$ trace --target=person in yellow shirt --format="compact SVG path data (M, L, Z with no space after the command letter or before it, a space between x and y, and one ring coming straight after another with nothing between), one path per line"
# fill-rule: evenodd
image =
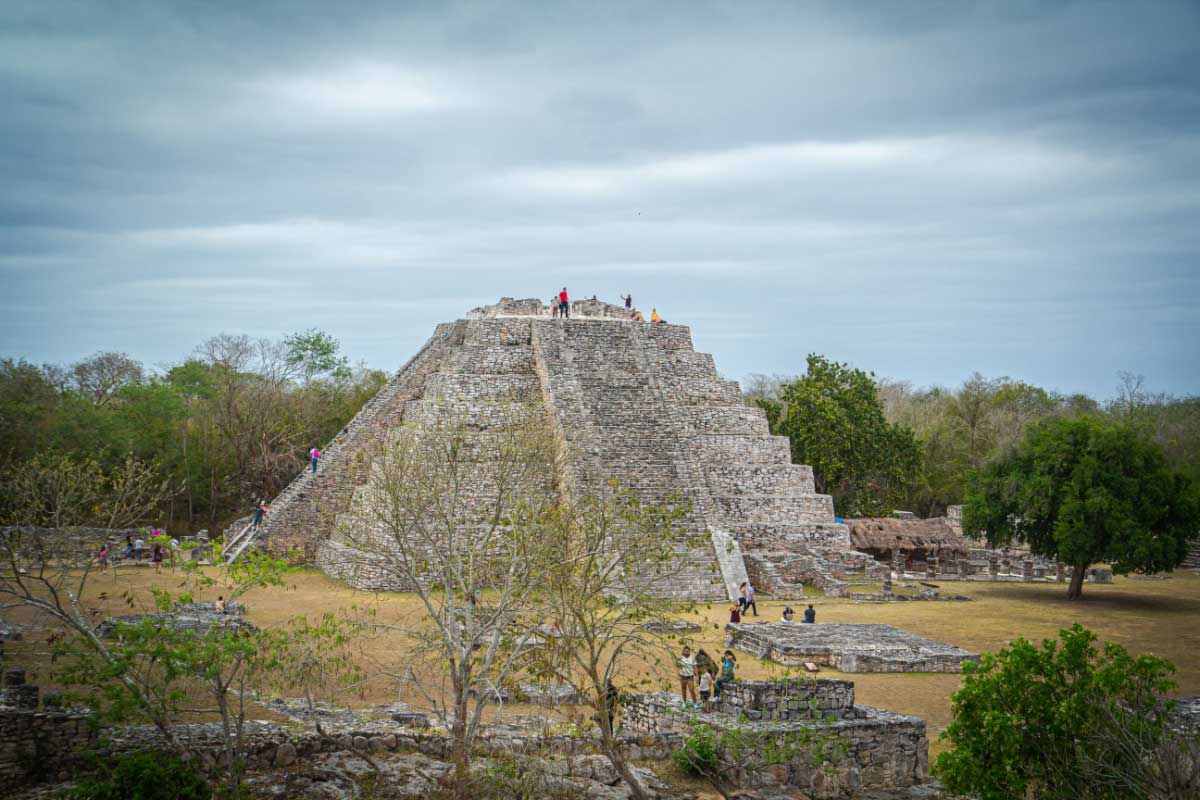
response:
M653 323L661 323L662 319L657 312L656 308L653 308L650 320Z

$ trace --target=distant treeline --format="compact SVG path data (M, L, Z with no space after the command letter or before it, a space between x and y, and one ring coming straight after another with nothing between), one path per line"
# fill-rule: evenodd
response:
M155 523L180 532L219 527L249 510L256 497L273 497L304 465L309 448L328 442L387 380L384 371L350 367L334 338L311 329L274 341L222 333L202 343L191 355L170 368L152 372L124 353L102 352L67 367L0 358L0 473L40 454L60 453L107 470L131 457L154 464L174 489ZM773 432L791 437L793 461L813 465L818 491L833 495L840 516L883 514L902 508L926 516L943 513L947 505L963 502L968 477L1020 440L1029 424L1054 416L1102 415L1132 426L1161 447L1173 469L1200 483L1200 397L1178 398L1147 392L1140 377L1122 373L1115 398L1103 403L1084 395L1064 395L1011 378L985 378L977 373L955 388L918 388L812 355L804 376L751 376L744 384L747 401L765 409Z
M807 373L801 376L751 375L743 384L749 402L766 409L773 432L791 437L794 461L813 465L818 491L833 494L838 515L886 514L895 509L911 510L924 517L943 514L947 505L963 502L969 477L1020 441L1031 424L1053 417L1096 415L1133 428L1160 447L1172 469L1200 484L1200 397L1174 397L1148 392L1141 376L1120 372L1114 398L1103 402L1082 394L1065 395L1009 377L987 378L976 372L957 387L918 388L907 382L880 378L855 368L810 355Z
M42 453L59 452L107 471L130 456L156 465L175 490L160 510L159 526L180 532L216 528L249 510L255 498L272 496L300 470L310 449L331 439L388 378L384 372L349 365L334 339L314 329L274 341L224 334L206 340L188 357L164 371L152 372L124 353L103 352L68 366L31 364L23 360L0 359L0 473Z

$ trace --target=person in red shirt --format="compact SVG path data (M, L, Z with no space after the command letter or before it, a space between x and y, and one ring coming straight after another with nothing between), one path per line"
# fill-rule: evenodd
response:
M564 318L569 318L569 301L566 286L562 290L559 294L559 300L560 316Z

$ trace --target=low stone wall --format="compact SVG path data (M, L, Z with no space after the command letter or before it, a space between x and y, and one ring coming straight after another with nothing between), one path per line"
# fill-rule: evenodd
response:
M837 718L853 715L854 701L854 685L852 681L827 679L801 679L779 681L737 681L724 687L716 706L719 711L754 721L787 721L813 718L814 713L824 717Z
M86 714L62 711L49 711L0 707L0 784L10 788L36 782L66 780L81 763L81 754L94 749L96 736L90 725Z
M623 726L648 736L662 736L673 731L683 734L694 721L719 729L735 729L752 743L738 754L743 764L737 776L737 786L750 789L780 784L799 788L815 798L843 797L859 789L898 789L924 783L928 770L928 742L925 722L918 718L853 704L853 685L850 681L821 679L816 681L736 682L727 687L714 712L701 714L685 709L679 696L665 692L633 694L623 700ZM802 752L786 763L768 765L761 755L772 744L781 745L814 735L826 754L827 766L814 769L808 752ZM755 738L762 740L759 746L752 744Z

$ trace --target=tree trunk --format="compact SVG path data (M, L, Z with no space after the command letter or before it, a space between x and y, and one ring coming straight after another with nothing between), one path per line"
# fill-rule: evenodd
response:
M602 722L601 729L602 744L605 752L614 768L629 787L631 796L636 800L648 800L645 791L633 774L620 751L620 746L612 732L610 726L605 726Z
M1074 565L1067 595L1067 600L1072 600L1079 599L1082 594L1082 587L1088 563Z
M469 787L469 775L470 765L466 739L467 719L467 693L464 682L463 689L455 699L455 717L451 729L453 748L453 758L455 771L454 786L454 797L458 800L470 800Z

